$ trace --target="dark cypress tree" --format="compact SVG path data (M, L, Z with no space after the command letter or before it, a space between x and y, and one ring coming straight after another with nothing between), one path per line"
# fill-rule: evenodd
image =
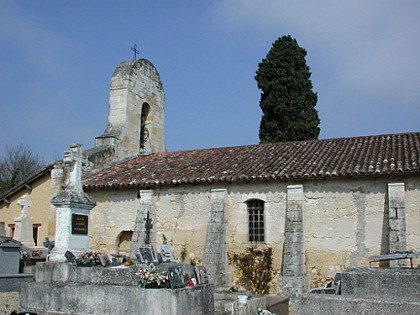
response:
M294 141L314 139L318 139L320 129L319 127L320 121L317 110L315 108L317 101L317 94L311 90L313 87L310 78L311 74L310 69L307 65L305 60L306 50L300 47L295 39L288 35L277 39L273 44L265 59L259 63L255 78L257 82L258 88L262 91L261 95L260 104L263 114L260 125L259 136L261 143L276 142Z

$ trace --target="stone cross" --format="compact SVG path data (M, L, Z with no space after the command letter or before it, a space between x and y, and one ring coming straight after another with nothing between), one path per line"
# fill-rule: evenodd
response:
M25 196L20 197L22 198L16 203L20 206L21 206L21 214L27 214L28 212L28 207L32 206L32 202L29 198L27 194L23 195Z
M131 48L131 49L134 53L134 61L136 58L137 54L139 54L139 50L137 50L137 44L136 44L132 47Z
M82 147L80 144L71 144L69 150L64 152L64 158L63 160L68 173L66 174L65 187L70 190L81 193L83 192L82 183L82 166L83 162Z
M35 245L33 237L33 223L32 219L28 214L28 207L32 206L32 202L27 194L26 194L20 198L20 199L17 203L21 208L21 212L19 216L15 218L15 227L14 238L22 243L27 246L33 246Z

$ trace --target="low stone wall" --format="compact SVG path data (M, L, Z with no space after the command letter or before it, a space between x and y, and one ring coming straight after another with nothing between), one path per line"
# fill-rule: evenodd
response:
M34 283L23 286L20 295L19 312L31 311L41 315L46 315L58 313L65 314L101 315L106 314L151 314L160 315L169 314L196 315L200 314L207 315L214 314L213 285L197 286L192 288L178 289L147 289L130 286L101 285L48 283Z
M339 296L320 295L312 294L307 294L301 298L297 314L302 315L346 315L350 314L365 315L379 314L382 315L409 314L411 315L420 314L420 303L410 303L398 301L388 301L377 299L371 299L351 298Z
M210 284L178 289L151 289L137 288L134 268L125 268L79 267L65 263L38 263L36 269L36 282L22 285L20 291L19 312L34 312L39 315L72 314L94 315L115 314L134 314L138 315L145 314L163 315L167 314L176 315L214 315L214 286Z
M34 283L34 276L30 274L10 274L4 275L3 273L0 277L0 314L9 314L13 311L17 311L18 307L19 299L19 292L20 286L24 283Z
M32 283L34 280L34 276L30 274L12 274L10 275L0 275L0 292L18 292L21 285L21 284L26 283Z
M387 315L404 314L420 314L420 269L384 268L356 268L354 269L349 269L342 273L341 291L341 295L331 295L307 293L299 298L297 315L320 315L375 314Z
M406 301L410 302L415 301L419 301L420 293L420 269L416 268L412 269L404 268L356 268L346 270L342 275L342 286L341 291L343 296L350 296L353 298L369 298L385 300L389 299L391 300Z

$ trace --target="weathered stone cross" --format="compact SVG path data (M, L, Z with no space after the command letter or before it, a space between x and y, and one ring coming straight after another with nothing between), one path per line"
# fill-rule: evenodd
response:
M32 202L29 198L27 194L25 194L25 195L21 197L21 199L16 203L21 206L21 213L23 214L27 214L28 212L28 207L32 206Z
M137 54L139 54L139 50L137 50L137 44L134 44L133 48L132 46L131 49L134 53L134 61L136 58Z

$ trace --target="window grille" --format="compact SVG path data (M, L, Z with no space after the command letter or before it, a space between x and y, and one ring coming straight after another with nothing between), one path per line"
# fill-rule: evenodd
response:
M251 200L247 202L248 218L248 241L251 243L261 243L265 241L264 228L264 202L260 200Z

